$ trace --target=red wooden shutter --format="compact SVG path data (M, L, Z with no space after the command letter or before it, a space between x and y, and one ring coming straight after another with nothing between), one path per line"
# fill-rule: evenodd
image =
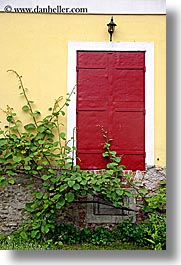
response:
M126 168L134 170L138 169L145 170L145 80L145 56L144 52L83 52L81 51L77 53L77 156L81 159L76 162L84 169L96 169L105 168L106 162L102 155L104 143L104 139L99 126L103 126L108 132L109 138L113 139L112 144L112 150L116 150L119 155L123 154L122 161Z

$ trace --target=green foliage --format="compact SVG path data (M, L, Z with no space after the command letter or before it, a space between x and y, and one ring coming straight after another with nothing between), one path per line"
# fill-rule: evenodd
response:
M150 243L151 247L155 250L161 250L166 249L166 216L153 213L149 215L149 220L150 226L151 227L147 228L147 232L148 236L147 235L146 240Z
M141 249L162 250L166 250L166 219L164 215L151 214L148 219L140 223L133 223L131 219L126 219L121 223L111 229L100 226L94 229L84 228L78 231L75 227L68 224L61 224L55 227L55 231L51 238L45 240L37 236L36 232L32 238L28 236L23 229L23 227L9 235L0 235L0 249L70 249L82 249L80 248L89 249Z
M146 231L147 225L144 223L137 224L132 222L132 220L127 219L129 220L124 220L122 223L118 224L118 228L117 226L118 232L118 238L123 242L134 242L139 245L148 245L148 243L145 239L145 238L147 235Z
M146 221L139 223L133 223L131 219L124 220L123 222L119 224L113 229L108 229L104 227L98 227L94 229L86 228L79 230L72 226L67 224L62 224L56 227L54 235L51 239L46 240L44 244L45 244L46 248L52 249L56 248L60 248L67 245L71 246L77 244L91 244L95 246L108 246L110 247L116 243L123 244L135 244L135 249L140 249L138 248L145 247L146 249L161 250L166 249L166 220L165 216L155 215L151 215ZM25 240L26 236L22 238Z
M32 192L32 202L28 203L22 213L29 212L29 218L17 232L20 236L22 240L38 240L45 243L47 248L52 247L52 243L59 247L63 244L73 244L85 242L90 242L95 245L106 245L118 239L128 242L133 241L140 245L144 243L151 244L156 248L163 247L160 237L164 229L158 228L160 223L155 221L155 226L150 230L146 227L137 226L131 223L124 227L124 222L120 230L121 232L117 234L114 230L110 231L102 227L97 228L94 232L86 228L80 231L76 231L76 229L67 225L62 225L58 227L56 223L57 210L59 214L73 202L90 194L96 194L106 201L111 202L114 207L122 207L124 196L142 196L144 203L144 211L150 212L158 209L162 209L165 202L165 190L163 186L157 191L156 196L151 197L147 191L143 189L138 191L130 176L127 176L127 183L134 188L135 193L131 193L129 189L122 188L121 178L123 174L124 167L121 163L121 157L117 156L117 152L111 149L111 139L108 139L107 133L103 127L101 128L105 142L103 156L107 161L107 169L102 171L98 174L85 170L81 170L79 166L75 166L72 155L75 151L75 147L71 148L68 144L69 140L64 132L63 119L65 115L65 109L69 104L74 88L62 104L62 96L56 100L53 106L48 108L49 114L45 116L38 110L34 110L34 102L28 98L27 91L24 87L21 76L15 70L9 70L16 75L19 83L20 94L24 97L25 101L21 109L24 115L28 116L29 123L24 125L12 108L8 106L4 112L8 123L5 127L0 129L0 186L5 187L9 185L13 185L20 170L29 177L30 183L28 188L33 189L35 183L38 181L39 189ZM74 142L74 134L71 140Z
M50 247L46 247L48 246L42 242L35 240L31 241L33 240L27 239L23 239L23 237L20 237L19 234L15 233L11 233L10 235L0 234L0 250L40 250L51 249L55 249L53 245L50 249Z
M139 223L134 223L130 220L125 220L117 226L118 231L117 234L119 239L123 242L135 242L137 245L142 246L147 246L155 250L165 250L166 248L166 216L164 215L154 214L150 214L147 219L143 222Z
M161 183L159 183L161 187L157 189L154 193L150 194L148 192L145 196L145 200L144 211L147 212L152 212L154 213L155 211L160 212L165 212L166 210L166 182L162 181L159 182Z
M139 210L144 216L146 216L150 213L156 213L154 212L161 214L166 213L166 182L164 181L160 181L158 184L158 188L154 190L151 192L145 188L143 188L136 185L140 183L138 183L131 180L130 180L128 176L127 181L128 185L130 185L134 191L132 194L135 198L139 198L140 202L141 201L143 202L138 206L140 207Z
M93 233L92 236L91 240L92 244L97 245L107 245L111 243L116 241L117 240L116 238L116 234L112 231L100 226L101 227L97 227Z
M103 134L104 140L105 138L104 151L102 155L105 158L107 158L107 169L112 170L115 176L116 175L118 177L122 176L125 166L120 164L121 160L121 156L117 156L117 152L113 150L111 150L111 143L112 139L109 139L107 133L103 127L101 127L101 130Z
M74 201L88 194L99 194L103 199L113 203L114 207L120 207L123 202L123 197L126 191L121 186L120 178L122 171L122 166L120 166L120 158L116 157L116 152L111 151L106 134L102 135L106 138L104 157L108 153L110 161L107 165L107 169L100 174L95 174L89 171L80 170L79 166L75 166L72 157L75 147L71 148L68 144L70 139L67 139L64 131L62 118L65 116L65 107L69 105L71 95L74 90L69 94L62 104L62 96L56 100L53 106L48 108L49 114L45 116L38 110L34 110L34 102L28 98L27 91L23 84L21 76L15 70L9 70L17 77L21 94L24 98L25 102L21 108L24 115L29 117L25 120L30 120L27 124L23 124L19 117L9 105L4 111L8 124L0 130L1 137L0 142L0 185L5 187L9 184L13 185L20 170L29 177L31 182L29 186L32 189L34 184L38 181L40 188L32 193L32 203L27 203L23 213L28 212L30 217L20 234L23 239L30 238L42 239L45 241L50 240L55 231L57 210L61 211Z
M144 246L144 247L139 246L132 242L130 243L125 243L117 241L118 242L112 242L111 244L101 245L96 245L84 240L80 243L71 244L71 243L64 244L59 241L54 242L54 240L50 239L45 242L45 243L35 239L33 240L27 239L29 240L25 240L17 234L13 234L9 235L0 234L0 250L140 250L145 250L150 248ZM87 231L91 232L91 230L87 228Z

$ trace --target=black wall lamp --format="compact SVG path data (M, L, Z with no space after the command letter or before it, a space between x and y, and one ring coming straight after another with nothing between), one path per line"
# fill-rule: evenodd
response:
M107 24L108 28L108 31L110 35L110 41L112 41L112 36L114 32L115 28L115 26L118 26L114 23L113 19L113 15L111 18L111 21Z

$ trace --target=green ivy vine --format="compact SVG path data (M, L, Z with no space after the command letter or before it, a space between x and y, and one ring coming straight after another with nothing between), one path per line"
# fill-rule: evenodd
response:
M14 70L7 71L16 75L21 96L24 97L25 102L21 109L24 115L28 116L27 120L31 119L31 122L25 124L19 119L17 114L12 107L9 106L3 111L6 116L7 124L5 127L0 129L0 186L5 187L8 185L13 185L21 172L28 177L31 183L28 187L32 190L32 203L27 203L23 213L28 213L29 217L23 226L19 229L21 236L25 239L27 238L48 240L54 232L55 234L57 211L61 212L71 203L87 196L87 194L98 195L106 201L111 202L114 207L123 207L123 196L133 196L129 189L122 188L122 184L120 179L123 174L124 167L121 163L121 157L118 157L116 151L111 150L111 141L108 137L104 128L100 127L102 131L105 142L102 156L108 159L107 168L98 174L85 170L81 170L79 166L75 165L71 155L75 151L75 147L69 147L68 142L72 139L67 139L66 134L64 129L63 118L66 114L66 107L68 107L75 87L64 101L62 96L56 100L53 106L48 108L49 114L44 116L40 110L34 109L35 103L29 99L27 90L24 86L21 76ZM33 187L37 181L40 183L38 190L33 191Z

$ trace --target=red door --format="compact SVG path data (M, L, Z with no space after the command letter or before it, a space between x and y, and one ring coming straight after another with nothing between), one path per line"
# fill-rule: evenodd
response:
M77 163L83 169L100 169L106 167L106 160L102 156L104 143L104 139L100 127L102 127L108 132L108 136L112 141L111 149L117 151L118 155L123 155L121 163L125 165L127 169L137 170L145 170L145 52L85 52L79 51L77 54L77 158Z

